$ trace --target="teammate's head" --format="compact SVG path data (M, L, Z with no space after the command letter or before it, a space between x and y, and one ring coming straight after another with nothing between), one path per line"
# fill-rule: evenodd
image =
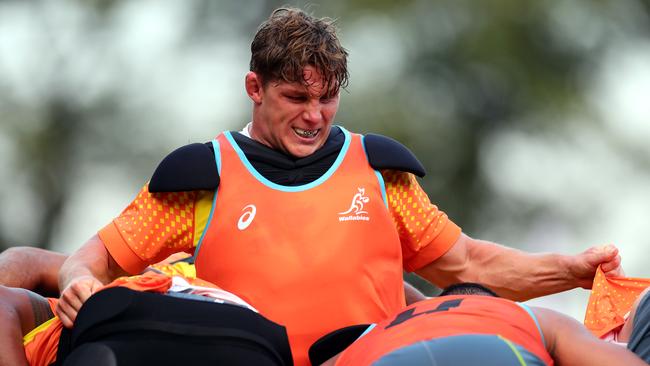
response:
M459 284L454 284L444 289L442 293L438 296L463 295L477 295L484 296L499 297L497 294L488 288L482 285L474 283L457 283Z
M281 8L274 11L268 19L261 24L251 44L251 52L250 69L260 77L264 85L271 81L297 82L305 84L303 70L308 66L313 66L321 75L327 91L332 94L337 94L339 89L347 86L349 75L347 69L347 51L340 45L333 22L330 18L315 18L301 10L293 8Z

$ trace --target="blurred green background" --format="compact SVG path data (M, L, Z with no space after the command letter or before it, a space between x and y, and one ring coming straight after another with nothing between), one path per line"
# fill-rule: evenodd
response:
M136 194L163 156L182 144L207 141L224 129L240 129L250 118L251 107L242 86L249 59L249 44L257 27L276 7L286 4L304 8L316 15L336 18L342 42L350 53L351 83L343 95L337 121L353 131L381 133L402 141L416 153L429 172L421 182L431 199L470 235L534 252L555 251L574 254L592 245L611 243L620 246L627 275L650 278L648 262L650 172L650 1L633 0L589 1L565 0L334 1L286 2L250 0L137 0L131 1L83 0L0 1L0 249L31 244L70 253L121 211ZM588 292L576 290L534 301L582 318Z

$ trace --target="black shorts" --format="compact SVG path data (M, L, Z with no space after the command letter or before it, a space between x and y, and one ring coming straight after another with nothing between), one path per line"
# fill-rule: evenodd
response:
M628 345L628 349L635 353L647 363L650 363L650 291L640 301L635 314L633 322L633 330Z
M288 366L293 364L290 348L285 328L242 306L201 301L136 291L118 287L101 291L90 298L80 310L73 329L62 333L57 363L66 366L89 365L97 366L164 365L176 366L187 365L239 365Z

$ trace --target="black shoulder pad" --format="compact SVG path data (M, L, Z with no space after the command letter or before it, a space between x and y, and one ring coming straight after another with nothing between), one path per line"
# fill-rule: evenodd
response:
M178 148L163 159L156 169L149 183L149 192L153 193L201 190L213 190L217 188L220 181L213 149L210 143L203 144L199 143L194 143Z
M390 169L403 171L412 173L423 178L426 174L424 167L413 153L406 147L394 139L385 136L374 134L367 134L364 138L364 142L369 162L372 167L377 170L384 169Z

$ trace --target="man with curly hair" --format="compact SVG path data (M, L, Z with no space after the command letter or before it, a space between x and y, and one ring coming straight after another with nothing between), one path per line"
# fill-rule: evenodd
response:
M117 276L137 272L174 252L184 251L195 255L197 275L243 297L272 320L287 326L296 365L307 365L307 347L326 332L351 324L377 321L404 305L402 271L414 271L441 288L458 281L482 282L504 296L520 300L580 287L589 287L598 264L608 273L620 274L620 258L615 247L592 248L575 256L551 254L533 255L468 236L428 199L415 178L425 173L421 164L406 147L387 137L370 134L363 136L332 124L339 106L340 90L348 85L347 52L341 45L331 19L316 18L298 9L285 8L274 11L258 30L251 44L250 72L245 75L245 89L252 103L252 120L240 132L222 132L211 143L182 146L164 159L134 201L118 216L65 262L58 279L62 294L56 311L64 325L71 326L80 307L94 291Z

